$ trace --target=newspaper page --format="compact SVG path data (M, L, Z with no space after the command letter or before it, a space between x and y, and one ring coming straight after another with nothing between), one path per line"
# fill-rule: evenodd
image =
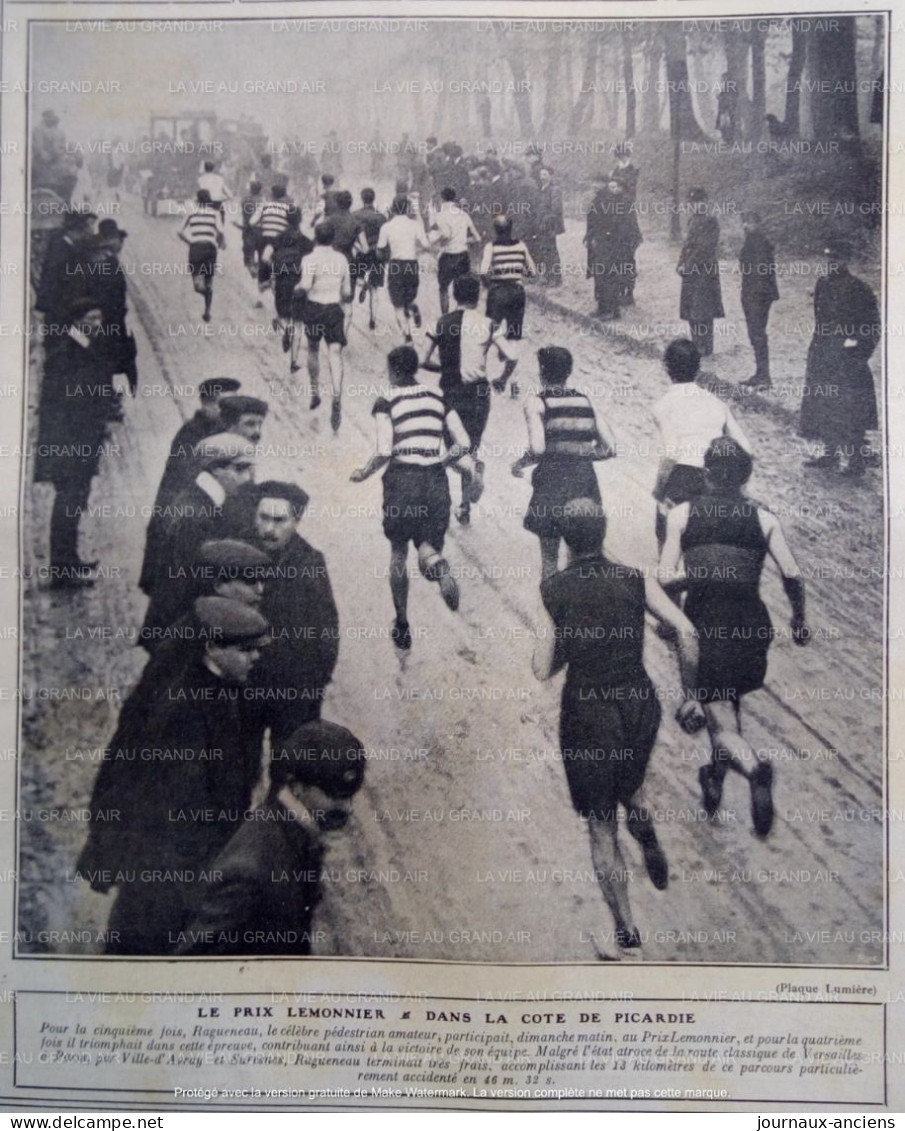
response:
M274 0L3 0L0 236L2 729L0 1096L3 1107L204 1111L411 1108L857 1112L857 1127L880 1127L903 1100L902 923L902 305L902 87L905 10L864 3L854 12L814 3L425 3Z

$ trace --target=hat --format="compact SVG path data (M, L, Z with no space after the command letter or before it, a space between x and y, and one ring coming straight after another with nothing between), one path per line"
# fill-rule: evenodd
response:
M224 423L237 421L242 415L251 414L266 416L269 410L268 402L255 397L244 395L228 395L222 397L219 403L220 415Z
M195 455L202 467L207 468L215 464L231 462L238 459L253 461L256 454L255 445L237 434L228 432L222 432L201 440L195 447Z
M220 377L222 378L212 378L204 380L199 387L199 396L203 399L214 399L227 394L233 393L241 387L241 382L232 378Z
M242 643L260 646L269 642L267 635L268 621L248 605L232 599L214 596L196 598L194 605L194 611L207 637L225 645Z
M274 752L270 767L271 785L278 786L294 780L319 787L328 795L338 799L349 798L357 792L363 782L366 758L361 742L346 728L324 720L314 720L299 727L282 747Z
M217 580L237 579L248 582L260 579L266 574L270 559L264 552L245 542L234 539L206 540L198 549L198 559L204 565L210 567L215 572Z
M703 187L694 187L688 191L688 201L692 203L700 203L705 201L708 199L708 195L706 191Z
M853 248L851 244L847 239L840 237L830 237L825 241L824 250L824 254L828 255L841 260L848 260L852 258L853 254Z
M42 121L49 126L56 126L59 122L59 116L51 109L45 109L42 114Z
M570 351L563 347L552 346L542 348L537 351L539 366L544 377L562 381L566 380L572 371L573 361Z
M123 239L129 234L120 228L115 220L110 218L106 218L101 220L98 226L98 236L102 239L109 239L116 238Z
M265 498L285 499L289 501L295 515L301 515L308 503L309 498L305 491L294 483L274 480L268 480L254 486L256 503Z
M627 142L622 142L615 147L614 154L618 158L631 157L632 153L632 144Z
M102 311L102 306L100 302L91 296L83 296L72 301L66 309L64 318L64 322L68 324L72 324L78 321L86 315L89 311L94 310Z

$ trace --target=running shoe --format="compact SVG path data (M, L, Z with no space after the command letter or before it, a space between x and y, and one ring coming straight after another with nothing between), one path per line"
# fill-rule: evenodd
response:
M412 303L410 308L415 327L420 329L422 325L422 318L418 304Z
M288 327L284 329L282 337L282 349L284 353L289 353L291 346L291 341L289 329Z
M409 623L401 620L397 617L393 623L391 631L391 637L395 646L401 650L410 650L412 643L412 638Z
M331 426L334 432L338 431L340 427L342 414L340 398L334 397L332 401L331 412Z
M463 503L458 507L456 508L455 517L460 524L466 526L470 524L470 507L467 503Z
M309 409L314 410L318 408L321 402L321 399L318 393L314 393L311 397L309 404Z
M646 868L651 881L657 890L663 891L668 887L669 875L667 859L655 835L652 833L649 838L641 843Z
M713 764L709 763L700 767L698 773L699 782L702 790L703 806L709 817L713 817L719 808L722 795L722 781L715 775Z
M618 944L621 948L627 950L641 948L641 939L637 927L630 928L618 927L615 932L615 937Z
M751 812L754 829L758 836L764 837L771 831L774 815L774 809L772 795L773 769L769 763L760 762L750 776L749 780L751 795Z
M457 583L455 579L449 571L447 566L447 569L440 573L438 581L441 594L445 603L451 611L457 611L459 604L459 591Z

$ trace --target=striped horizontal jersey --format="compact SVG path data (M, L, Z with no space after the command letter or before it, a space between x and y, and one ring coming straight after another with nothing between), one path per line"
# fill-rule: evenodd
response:
M259 207L257 215L252 222L259 226L262 238L266 240L274 239L283 233L288 227L287 213L294 207L290 202L281 200L277 201L265 201Z
M392 389L388 396L379 398L374 405L373 414L386 413L389 417L393 428L392 445L392 462L409 466L433 467L442 463L444 425L446 410L442 396L419 383Z
M217 244L218 237L222 232L222 221L218 209L211 206L198 205L193 212L188 215L182 229L191 244L204 243Z
M590 458L596 451L598 435L594 411L587 396L571 388L545 389L539 395L544 407L545 455Z
M536 268L525 244L519 241L509 244L490 243L485 246L480 274L489 277L491 282L509 281L520 282L525 278L535 273Z

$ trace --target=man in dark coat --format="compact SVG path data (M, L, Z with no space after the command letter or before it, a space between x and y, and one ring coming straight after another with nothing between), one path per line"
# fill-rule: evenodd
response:
M749 339L755 355L756 369L753 377L741 383L741 387L752 390L771 388L767 326L771 304L779 298L773 245L763 232L761 216L755 212L748 212L743 217L745 237L739 256L741 279L741 303L746 322Z
M323 698L337 661L339 645L339 620L324 556L299 536L296 529L308 502L305 492L293 483L269 481L243 489L234 500L236 521L245 527L240 536L259 545L271 558L270 573L265 579L261 613L269 620L272 641L251 679L253 687L261 689L263 712L274 746L286 740L300 725L320 717Z
M198 473L188 486L171 501L153 532L149 526L142 577L148 579L150 599L143 626L144 647L148 647L160 630L172 624L187 611L193 600L203 592L203 578L197 570L198 552L203 542L225 536L223 505L227 497L254 478L255 445L236 434L223 432L203 440L196 446Z
M565 232L562 191L554 180L552 170L542 165L538 171L539 184L538 201L538 214L536 228L536 251L535 260L538 270L538 281L543 285L558 287L562 282L561 264L557 243L557 237Z
M59 325L65 332L56 348L46 357L41 387L35 481L53 483L56 492L50 522L50 583L52 588L93 587L94 579L91 572L98 562L83 562L78 553L78 522L88 503L92 482L105 449L106 428L115 415L115 391L111 382L102 338L103 314L97 302L90 297L77 300Z
M587 274L593 278L598 318L605 320L618 319L628 279L633 276L635 253L642 239L636 216L630 204L624 197L621 184L612 179L598 191L589 207L585 240L587 248Z
M187 487L197 473L195 448L198 443L224 429L220 416L220 401L222 397L235 393L242 385L238 380L231 378L211 378L203 381L199 387L200 406L189 420L180 427L171 443L170 450L155 500L153 514L163 511L179 492ZM147 593L148 580L143 575L139 586Z
M214 878L205 888L194 919L181 936L176 952L181 955L308 955L311 951L313 913L321 897L321 865L327 835L346 826L353 798L363 783L366 757L360 741L345 728L318 720L298 728L283 748L275 750L270 766L270 791L264 806L251 812L211 867Z
M65 334L60 324L75 302L90 295L90 279L85 269L88 259L87 250L93 239L93 228L97 217L95 213L73 209L64 213L60 230L52 234L47 246L38 276L35 309L45 316L44 344L46 353L51 352Z
M108 357L110 375L125 374L134 397L137 386L137 371L135 359L135 342L126 325L128 308L126 276L119 258L127 233L112 219L105 219L100 222L87 267L92 295L100 304L104 318L103 338Z
M262 734L242 690L258 655L267 622L249 606L219 597L205 597L196 602L196 613L208 636L202 652L161 689L142 682L126 702L92 791L90 835L77 863L78 873L98 892L119 888L107 925L107 954L170 954L191 917L191 893L213 878L210 865L242 822L261 771Z
M825 452L806 461L804 466L835 469L845 457L848 462L842 474L859 477L865 469L865 432L878 427L877 405L873 378L868 362L880 339L882 329L876 296L867 284L850 274L848 266L852 253L850 246L843 240L833 239L825 247L828 274L817 281L814 297L815 327L808 354L799 426L799 435L825 446Z
M682 278L679 317L689 323L691 338L703 358L713 354L713 321L724 316L719 271L719 224L715 216L709 214L707 192L702 188L692 188L687 196L693 211L676 270Z

